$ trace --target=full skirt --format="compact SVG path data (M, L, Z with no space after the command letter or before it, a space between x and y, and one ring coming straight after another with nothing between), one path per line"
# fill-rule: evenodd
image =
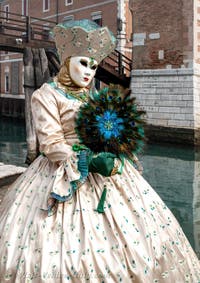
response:
M159 282L178 283L188 282L195 283L200 282L200 263L174 216L157 194L132 165L126 160L122 174L106 178L98 174L89 174L87 180L76 192L71 200L58 204L57 210L54 215L48 216L44 208L52 188L53 177L56 169L56 165L43 156L39 156L9 189L1 205L0 224L0 282L23 283L33 282L34 283L89 282L114 283L118 282L153 283ZM104 213L98 213L96 209L103 190L106 185L107 193ZM60 180L60 186L64 185Z

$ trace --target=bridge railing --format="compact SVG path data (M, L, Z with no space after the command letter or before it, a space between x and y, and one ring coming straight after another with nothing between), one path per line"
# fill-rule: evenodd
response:
M130 74L132 66L132 60L118 51L119 50L114 50L108 57L104 59L102 63L101 63L103 67L109 69L114 72L119 76L130 76Z
M18 14L10 12L0 10L0 33L9 36L14 37L18 37L26 40L26 42L30 42L28 41L33 40L53 41L53 40L50 36L50 32L52 29L56 24L56 22L51 21L37 18L29 16L25 16Z

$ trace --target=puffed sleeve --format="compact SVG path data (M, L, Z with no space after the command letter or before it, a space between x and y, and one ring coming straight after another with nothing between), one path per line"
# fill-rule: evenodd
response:
M82 173L79 168L80 158L80 154L82 157L82 153L73 151L71 145L67 144L62 127L60 119L59 108L59 103L55 97L55 91L48 84L44 84L41 88L35 91L32 96L31 105L33 115L33 119L39 143L40 152L44 154L51 162L55 162L57 164L57 168L54 175L54 182L51 186L51 196L59 201L65 201L71 198L74 192L77 188L77 184L81 184L85 179L85 177L83 181Z
M60 162L65 161L71 157L73 153L71 146L67 145L61 125L58 104L52 92L50 87L44 85L39 89L34 92L32 98L31 105L33 116L34 124L39 142L39 146L40 152L45 154L51 162Z

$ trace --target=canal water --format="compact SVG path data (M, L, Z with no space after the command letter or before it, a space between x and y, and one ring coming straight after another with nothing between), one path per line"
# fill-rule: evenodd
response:
M152 186L168 206L174 214L182 227L191 244L199 257L200 255L200 152L192 147L182 146L177 146L170 144L154 145L147 145L143 153L140 157L144 170L143 176ZM1 118L0 123L0 162L8 163L23 166L26 156L25 126L23 121L5 118Z

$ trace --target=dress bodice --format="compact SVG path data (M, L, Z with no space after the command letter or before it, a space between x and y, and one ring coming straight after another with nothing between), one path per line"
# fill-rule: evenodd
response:
M56 157L59 159L63 159L70 147L75 143L79 142L77 135L75 131L75 118L82 102L75 98L69 95L65 96L54 88L49 84L45 83L42 87L34 92L32 99L32 105L33 117L37 135L38 136L40 152L44 152L48 157L48 153L55 152L54 148L64 156Z

